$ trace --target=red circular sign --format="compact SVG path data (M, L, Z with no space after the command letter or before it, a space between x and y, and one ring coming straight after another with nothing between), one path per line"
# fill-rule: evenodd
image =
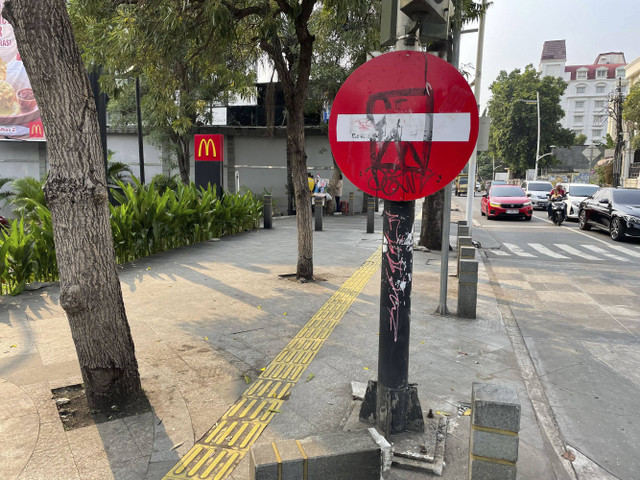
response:
M360 66L342 85L332 106L329 125L329 138L333 155L342 172L354 185L373 196L394 201L409 201L427 196L441 189L454 179L468 161L475 147L478 133L478 112L475 97L464 77L452 66L440 58L417 51L396 51L379 56Z

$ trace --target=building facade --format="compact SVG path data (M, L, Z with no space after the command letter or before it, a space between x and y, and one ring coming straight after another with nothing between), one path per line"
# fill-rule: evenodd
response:
M560 101L566 116L560 121L562 126L571 130L577 135L582 134L588 138L584 144L605 143L609 122L609 96L620 84L624 95L628 91L629 83L625 76L626 61L623 52L611 52L599 54L593 64L567 65L566 46L565 40L554 40L544 42L539 68L542 76L552 76L561 78L567 82L568 86Z

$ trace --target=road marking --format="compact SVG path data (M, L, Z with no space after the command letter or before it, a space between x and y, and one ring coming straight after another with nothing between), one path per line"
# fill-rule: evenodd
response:
M291 390L300 379L304 371L316 355L324 342L334 330L348 309L380 266L382 258L382 247L379 247L359 269L342 285L266 368L260 376L229 409L220 419L163 478L163 480L184 480L196 478L202 480L224 480L229 476L276 414L280 411Z
M581 245L581 247L588 249L600 255L602 255L615 260L622 261L627 261L624 258L614 254L610 253L603 249L594 245Z
M534 258L537 256L524 251L518 246L513 244L507 243L503 243L503 245L516 255L523 257L530 257Z
M511 255L507 252L501 250L493 249L494 250L489 250L490 252L496 254L494 255L503 256L509 256Z
M612 248L632 257L640 258L640 253L618 245L610 245L610 248Z
M548 248L541 244L535 243L529 243L530 246L539 252L550 257L558 259L567 259L570 258L566 256L558 253L554 252Z
M602 261L603 259L599 257L594 256L576 249L568 245L564 244L554 244L559 248L570 254L574 255L587 260L598 261Z

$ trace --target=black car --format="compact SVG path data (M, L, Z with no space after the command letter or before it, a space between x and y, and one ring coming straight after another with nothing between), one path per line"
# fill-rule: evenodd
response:
M626 236L635 237L640 237L640 189L608 188L602 188L591 196L580 202L579 219L579 229L588 230L592 227L607 231L614 241L622 241Z

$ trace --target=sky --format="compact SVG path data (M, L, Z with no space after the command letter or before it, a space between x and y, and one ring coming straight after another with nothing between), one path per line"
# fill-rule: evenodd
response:
M480 102L483 111L490 97L489 87L502 69L509 72L517 68L522 69L529 63L538 68L544 42L548 40L566 40L567 65L592 64L599 53L624 52L627 64L640 56L640 0L493 0L493 5L487 10L483 55ZM462 36L460 58L460 63L476 65L478 34L470 33ZM464 28L474 28L478 25L470 25Z

